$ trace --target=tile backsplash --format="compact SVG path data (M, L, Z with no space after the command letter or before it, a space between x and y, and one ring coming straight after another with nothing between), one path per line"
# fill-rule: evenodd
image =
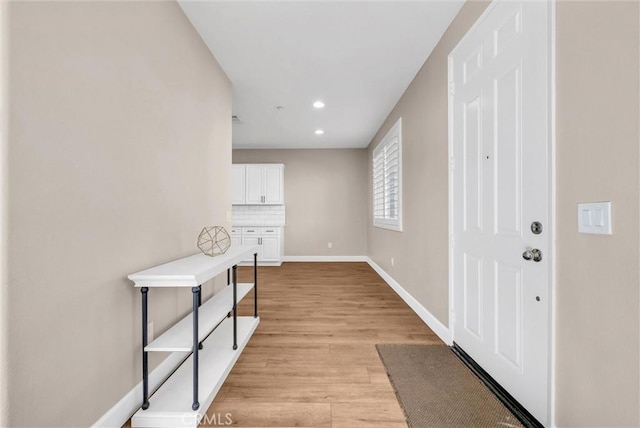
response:
M274 226L284 226L286 221L284 205L233 205L233 226L240 226L269 225Z

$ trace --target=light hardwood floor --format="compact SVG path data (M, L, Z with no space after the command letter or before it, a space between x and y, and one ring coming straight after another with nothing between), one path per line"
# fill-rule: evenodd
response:
M279 267L259 267L258 285L260 325L207 413L210 426L227 422L227 414L233 426L250 427L405 427L404 417L374 345L380 343L443 343L366 263L286 263ZM253 294L249 294L239 307L240 315L252 315ZM239 268L239 282L252 282L253 268Z

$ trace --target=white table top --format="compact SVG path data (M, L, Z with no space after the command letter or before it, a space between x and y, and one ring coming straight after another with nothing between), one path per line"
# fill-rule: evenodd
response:
M207 256L201 253L167 263L129 275L128 278L135 283L135 287L197 287L212 278L248 258L259 250L259 246L244 246L232 245L225 254L213 257Z

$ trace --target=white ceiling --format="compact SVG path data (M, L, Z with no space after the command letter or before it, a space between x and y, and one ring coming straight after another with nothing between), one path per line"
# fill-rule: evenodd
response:
M233 124L233 148L349 148L366 147L429 55L462 5L463 0L426 1L199 1L181 0L180 5L233 83L233 113L242 122ZM313 109L312 102L322 100L326 105L323 110ZM324 135L315 135L315 129L324 129Z

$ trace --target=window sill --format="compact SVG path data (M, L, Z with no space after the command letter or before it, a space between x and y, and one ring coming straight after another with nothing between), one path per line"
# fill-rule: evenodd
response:
M390 230L400 232L402 232L402 225L400 224L393 224L383 223L379 221L374 220L373 226L378 228Z

